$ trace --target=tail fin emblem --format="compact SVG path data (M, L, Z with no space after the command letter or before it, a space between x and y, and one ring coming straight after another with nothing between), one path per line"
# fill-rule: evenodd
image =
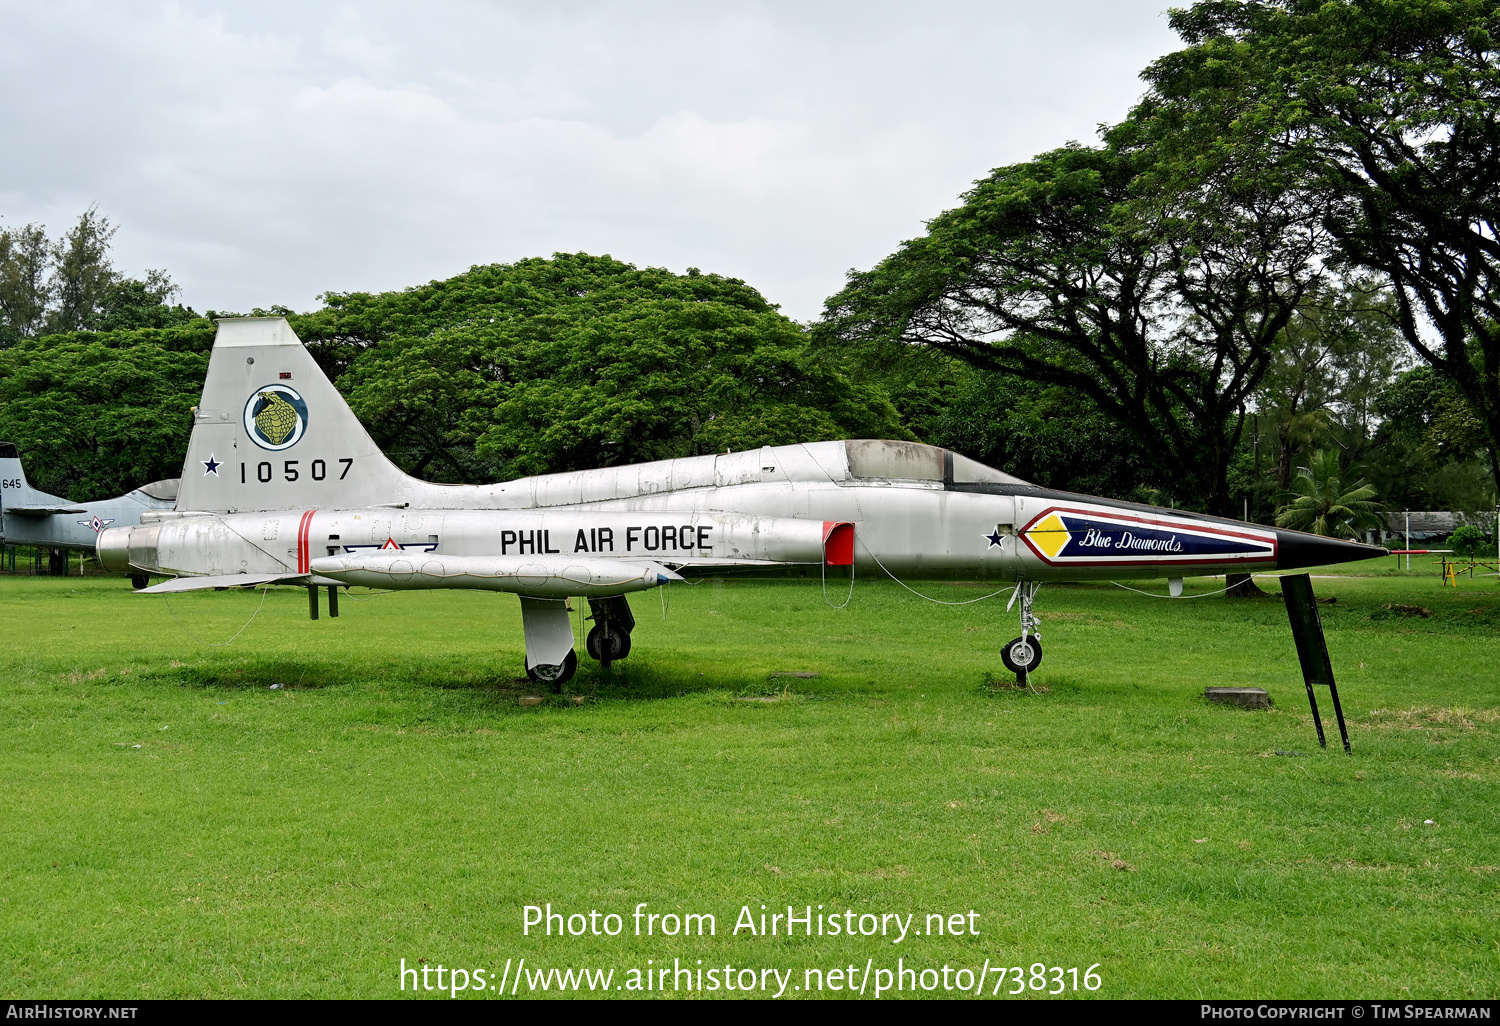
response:
M272 383L252 393L246 404L243 418L246 434L261 448L273 451L281 451L295 445L305 433L308 420L307 405L298 392L286 384Z

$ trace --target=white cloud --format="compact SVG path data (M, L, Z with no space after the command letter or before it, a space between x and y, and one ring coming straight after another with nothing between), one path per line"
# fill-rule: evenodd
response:
M434 4L422 5L0 4L0 130L10 150L0 174L0 212L9 224L41 219L56 231L92 201L121 225L116 254L125 268L167 267L197 308L242 309L279 302L307 309L322 290L390 289L449 275L470 265L580 249L680 270L689 265L745 278L796 317L812 317L851 266L869 266L991 168L1094 133L1096 123L1119 118L1139 93L1139 68L1174 44L1155 2L1079 2L1039 6L1017 3L879 4Z

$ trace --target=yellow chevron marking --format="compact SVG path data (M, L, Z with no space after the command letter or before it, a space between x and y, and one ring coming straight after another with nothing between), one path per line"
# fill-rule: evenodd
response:
M1056 514L1052 514L1028 529L1026 533L1029 540L1050 558L1056 558L1058 554L1069 541L1070 535L1060 518Z

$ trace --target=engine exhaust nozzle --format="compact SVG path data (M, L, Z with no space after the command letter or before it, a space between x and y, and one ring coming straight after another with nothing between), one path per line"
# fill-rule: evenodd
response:
M133 527L121 527L117 528L107 528L99 532L96 542L96 556L100 565L112 572L123 573L131 571L129 556L129 540Z

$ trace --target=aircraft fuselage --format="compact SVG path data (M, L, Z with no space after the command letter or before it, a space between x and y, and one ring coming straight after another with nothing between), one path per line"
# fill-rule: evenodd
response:
M321 574L334 578L367 557L408 555L414 566L454 557L526 557L548 563L580 558L650 560L676 569L762 563L823 564L823 524L853 524L853 562L859 572L911 579L957 579L993 582L1173 577L1283 569L1340 559L1348 543L1297 535L1288 551L1289 532L1164 509L1040 489L1005 486L1012 494L945 488L942 483L822 484L784 481L653 493L629 498L520 510L366 508L219 514L146 514L146 523L127 534L114 532L100 551L107 565L140 569L173 574ZM433 587L418 576L384 582L385 587Z

